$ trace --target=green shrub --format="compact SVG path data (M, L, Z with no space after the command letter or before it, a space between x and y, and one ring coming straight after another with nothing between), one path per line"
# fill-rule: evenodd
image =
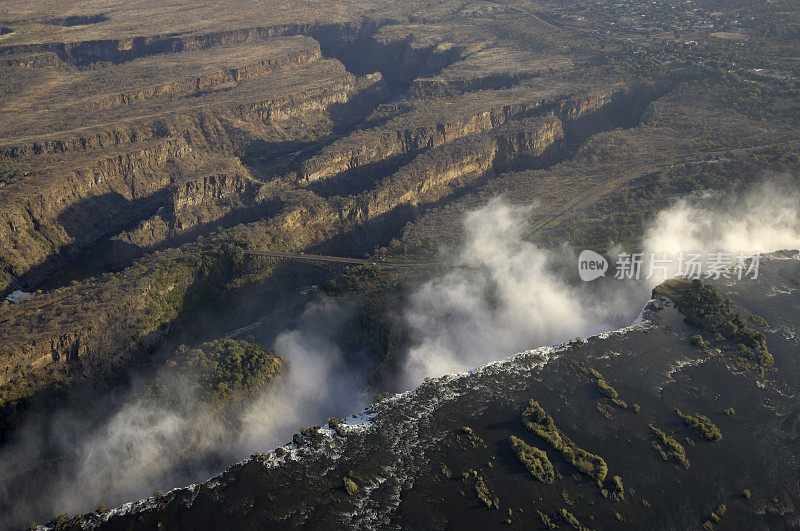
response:
M623 400L619 398L615 398L611 399L612 403L623 409L627 408L627 403Z
M497 497L492 498L491 493L482 476L477 475L476 479L475 490L478 497L488 508L499 509L499 501Z
M597 402L596 407L597 411L608 420L612 419L613 417L611 410L606 406Z
M18 180L24 177L24 173L20 170L12 167L6 162L0 162L0 187L9 184Z
M616 406L623 408L627 408L627 403L619 397L619 393L606 381L600 372L593 368L590 367L587 369L590 374L596 378L596 385L601 394L602 394L611 400Z
M704 416L700 415L695 416L683 414L680 410L676 410L677 414L681 417L686 425L694 429L705 439L709 441L717 442L722 439L722 433L718 428L711 420Z
M350 478L345 476L343 479L344 487L346 491L350 496L354 496L358 491L358 487L356 483Z
M533 477L544 483L552 483L555 478L555 472L552 464L543 450L531 446L513 435L508 439L512 449L520 462L526 467Z
M652 446L661 457L664 461L669 461L670 457L665 451L661 445L656 441L652 441Z
M672 437L656 427L652 424L648 425L652 431L660 442L662 444L667 448L667 453L659 446L654 446L656 450L661 452L662 458L667 458L664 456L670 456L676 461L688 469L690 465L688 458L686 456L685 449L682 444Z
M576 529L581 529L581 524L574 515L565 508L561 508L561 514L562 518L571 526Z
M598 485L602 485L608 471L607 465L603 459L580 448L558 430L552 418L546 414L539 404L532 398L522 415L522 421L526 428L549 443L558 452L575 468L580 472L588 475L596 480Z
M708 346L701 335L697 334L692 336L690 340L692 345L698 348L702 349L706 349Z
M148 389L148 400L177 407L186 402L198 401L217 409L229 400L251 395L284 370L284 360L274 352L268 352L256 341L224 338L194 348L180 347L176 352L175 359L171 361L165 378L157 378Z
M740 357L750 360L755 359L755 354L751 348L743 344L739 344L738 350Z
M615 495L617 499L622 500L624 499L624 488L622 480L620 476L612 476L612 483L614 491L614 495Z
M615 400L619 396L617 391L602 378L597 380L597 386L601 393L610 398Z
M757 358L757 362L763 367L769 367L774 365L774 359L771 353L764 347L759 350Z
M558 527L555 523L553 523L548 515L538 510L537 509L537 513L544 527L550 529L554 529Z
M719 523L725 515L727 510L725 504L720 504L715 511L711 513L710 518L710 522Z

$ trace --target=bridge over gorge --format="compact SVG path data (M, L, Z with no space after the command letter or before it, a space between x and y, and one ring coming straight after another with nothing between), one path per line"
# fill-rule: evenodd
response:
M243 254L276 259L292 260L312 263L327 264L358 265L372 266L380 268L393 268L418 269L430 267L441 263L437 261L413 262L400 262L380 260L374 260L335 256L306 253L297 253L277 251L268 251L246 250Z

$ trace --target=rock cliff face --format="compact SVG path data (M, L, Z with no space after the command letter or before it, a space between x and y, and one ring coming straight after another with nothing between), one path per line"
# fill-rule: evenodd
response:
M504 106L482 111L471 116L467 116L453 122L436 123L412 129L399 129L391 130L388 126L362 131L327 147L319 154L301 163L297 177L307 183L329 177L357 167L387 159L394 156L417 152L426 148L433 148L464 136L489 130L501 125L510 119L522 116L531 111L528 105L521 104L514 106Z
M35 142L24 148L10 148L5 154L13 164L26 164L40 168L23 181L6 186L1 190L0 239L2 243L0 285L7 287L12 278L24 277L36 269L31 281L35 282L58 265L47 259L64 252L69 256L118 232L132 223L150 216L160 207L166 206L171 185L215 164L236 165L232 152L253 142L252 133L242 130L243 124L252 124L251 128L281 128L284 122L309 123L330 112L333 107L358 107L380 98L383 88L380 75L370 75L360 79L350 76L332 85L264 101L228 104L216 110L203 110L193 115L177 115L137 124L125 130L63 140Z
M224 239L238 241L244 247L301 249L316 245L404 207L416 207L436 202L496 171L523 160L532 166L547 153L559 154L566 139L564 124L603 110L614 98L614 92L557 105L534 102L500 106L412 131L387 133L383 126L355 132L356 140L336 141L303 159L300 168L319 167L322 160L333 161L318 170L316 180L325 180L333 191L352 166L338 162L350 156L353 143L360 145L358 166L391 157L396 151L412 158L360 193L323 198L310 191L293 191L294 173L255 179L250 170L231 158L210 158L197 150L210 147L227 153L236 138L222 120L211 117L179 122L185 126L182 138L167 140L155 147L100 161L89 171L74 173L81 184L73 189L73 199L61 197L62 211L52 209L60 203L43 196L15 218L6 212L17 228L0 234L10 242L7 262L23 272L25 264L41 263L64 245L79 248L115 234L115 243L147 250L204 225L229 227ZM8 355L4 383L51 364L62 365L77 354L101 366L116 335L87 317L95 310L80 311L72 318L71 332L64 332L57 320L36 324L24 318L7 325L11 333L1 346ZM134 307L141 311L168 294L179 307L188 287L204 277L197 265L174 270L172 252L149 259L145 267L134 266L118 276L104 277L101 284L122 298L103 302L110 316ZM140 323L126 319L126 335L134 338L134 350L153 343L157 329L172 320L168 311ZM58 306L80 305L80 300L91 296L76 288L42 295L33 305L44 305L58 313ZM155 293L147 289L139 292L122 278L142 276L135 285L163 284L162 277L178 276ZM81 208L71 207L70 233L60 223L71 202ZM35 236L49 223L53 225L53 241ZM325 108L336 101L321 102L307 98L305 105ZM35 255L11 254L24 246L40 250ZM188 243L179 253L192 254L198 245ZM211 170L226 160L227 171ZM375 86L375 77L362 81L368 87ZM95 212L85 197L96 197ZM114 349L121 360L125 347ZM97 224L101 212L107 222ZM29 235L27 240L18 240L20 234ZM115 202L104 201L111 194Z
M240 168L238 172L203 175L193 179L184 180L169 187L169 195L165 202L153 216L138 223L136 227L123 231L117 235L116 241L130 244L143 249L154 247L169 239L180 235L200 225L214 222L227 217L234 218L226 220L226 224L254 221L268 216L272 204L275 200L275 187L249 177L244 169Z
M94 162L90 166L72 171L49 170L33 176L29 180L6 187L0 193L0 204L4 205L0 218L0 239L2 243L3 285L7 286L11 278L24 276L34 267L42 265L61 252L80 249L114 233L115 229L130 223L154 210L160 199L159 193L170 183L171 177L167 167L192 156L192 149L184 139L169 139Z
M255 27L179 37L171 35L154 35L143 37L82 41L61 43L50 43L0 47L0 56L13 56L21 53L42 52L55 52L61 61L78 65L86 65L102 62L120 63L144 57L169 53L176 53L221 45L230 45L290 35L310 35L309 29L316 26L298 25L280 25L267 27Z
M147 98L143 101L164 114L157 116L146 115L147 108L137 110L132 118L109 124L90 124L80 129L89 129L88 133L75 134L71 131L44 134L29 142L6 140L0 143L0 160L11 162L23 162L41 155L80 153L112 149L151 140L174 136L182 136L194 142L201 142L197 147L218 147L220 143L230 145L231 139L215 138L225 120L256 120L262 124L299 117L312 111L324 111L333 104L344 104L353 99L368 105L380 100L384 89L380 73L356 77L346 72L339 61L310 61L309 69L302 72L305 76L331 76L323 82L297 86L271 94L262 92L264 81L261 74L248 79L253 83L242 83L241 91L246 92L241 101L236 98L224 98L225 94L218 95L219 101L211 93L202 103L212 104L207 106L192 105L186 113L179 103L165 108L159 107L159 88L145 88L143 93L153 92L153 98ZM182 94L177 90L172 96L184 98L206 95L207 89L198 89ZM123 95L114 94L108 98L129 98ZM99 107L113 107L118 105L113 103ZM297 66L305 64L302 60Z
M556 145L564 138L560 120L552 117L526 119L521 122L498 128L490 134L461 138L417 157L397 172L380 183L375 190L367 193L361 204L366 217L379 215L389 211L402 204L416 205L435 201L445 196L455 188L476 180L497 164L503 164L526 152L533 156L540 156L546 149Z
M380 75L369 75L359 79L352 78L336 85L264 102L228 105L217 110L163 118L120 130L93 136L33 143L26 148L9 148L6 153L7 160L36 164L45 161L55 167L3 188L0 203L7 206L0 215L7 221L0 224L0 240L3 244L3 282L6 287L11 279L28 276L34 282L59 265L51 259L63 252L62 259L153 215L157 209L166 207L172 185L218 160L225 164L232 164L231 153L253 142L253 130L243 130L242 122L257 128L272 127L294 120L306 122L344 104L358 107L380 98L384 89ZM434 148L458 139L490 130L533 114L554 112L568 120L576 120L608 106L613 92L562 102L530 101L498 106L451 120L411 129L395 129L403 120L364 130L329 145L299 162L297 176L302 184L327 179L349 170ZM223 217L234 206L228 205L216 214L208 214L186 224L178 220L171 231L164 232L145 227L148 238L134 237L141 244L155 245L167 234L173 235L191 226ZM87 164L74 156L75 152L97 153L95 163L68 171L70 164ZM492 162L487 159L466 171L485 171ZM102 152L124 150L121 154L103 157ZM268 200L265 195L255 202ZM249 203L244 198L241 207Z
M268 276L241 257L242 249L304 250L367 230L393 236L421 209L432 208L511 169L544 167L563 159L573 138L622 125L613 119L618 107L641 96L642 91L605 78L590 91L567 76L545 87L531 82L532 74L511 75L484 82L482 74L445 95L419 89L422 82L484 48L441 34L411 34L396 25L367 21L356 24L290 24L206 32L0 47L0 56L9 62L33 54L55 54L60 64L47 75L64 76L66 99L44 95L16 96L1 110L36 109L39 114L0 130L0 163L20 169L23 176L0 187L0 289L33 291L44 284L49 288L24 303L0 310L0 405L13 409L18 400L45 394L50 387L111 373L159 346L192 312ZM5 66L35 77L31 70L9 64ZM52 123L49 128L37 123L37 116Z
M240 67L223 69L196 77L187 78L179 81L175 81L162 85L145 87L132 91L105 96L93 102L92 107L96 109L104 109L143 102L149 102L165 99L172 99L199 95L211 91L223 90L233 88L241 81L267 75L274 72L323 59L318 43L309 44L308 49L292 52L280 57L263 60L256 63Z
M387 124L356 132L344 139L336 141L322 149L320 153L300 163L297 173L302 185L325 179L347 171L395 157L412 154L424 149L433 148L466 136L491 130L511 121L522 120L529 116L555 115L564 120L573 121L599 112L618 99L616 91L608 90L576 99L559 100L539 99L527 99L509 104L496 106L471 114L462 115L457 121L444 121L431 123L429 116L428 124L413 128L403 127L405 120L393 120ZM417 115L428 109L416 111ZM464 106L469 105L471 101L465 101Z

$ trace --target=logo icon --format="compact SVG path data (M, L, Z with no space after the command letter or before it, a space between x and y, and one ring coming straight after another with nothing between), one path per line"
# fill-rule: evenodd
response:
M583 250L578 257L578 270L581 280L586 281L592 281L600 277L604 276L608 268L608 262L603 256L591 250Z

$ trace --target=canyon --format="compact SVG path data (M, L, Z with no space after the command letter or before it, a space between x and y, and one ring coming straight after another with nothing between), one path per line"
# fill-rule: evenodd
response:
M123 391L154 380L185 345L206 344L256 327L273 340L309 301L332 300L353 310L342 349L359 358L365 392L375 395L403 390L398 378L414 340L402 314L413 292L452 267L453 250L464 244L464 217L499 197L513 205L527 205L524 239L543 247L634 244L656 212L686 193L710 192L776 174L793 176L797 168L798 117L793 83L751 75L753 68L793 69L794 41L756 29L760 17L775 16L776 6L736 7L752 13L743 42L715 37L712 28L686 23L686 31L657 31L565 16L562 5L547 1L347 2L178 1L170 3L86 0L66 8L44 0L7 0L0 23L0 293L7 298L0 307L0 454L21 440L30 424L55 411L85 412L87 425L107 420ZM245 251L284 251L416 264L420 267L379 270L368 265L331 269L261 257ZM42 483L64 457L47 447L21 467ZM112 527L129 517L118 513L61 524ZM269 454L238 466L225 479L248 473ZM149 505L136 513L139 523L163 514ZM158 503L181 505L192 493L176 492ZM273 525L303 521L302 510L287 520L262 520ZM12 495L0 503L0 514L17 505ZM368 500L354 512L372 515ZM11 476L9 485L24 483L25 474ZM682 6L674 16L694 20ZM343 442L325 440L335 454Z

